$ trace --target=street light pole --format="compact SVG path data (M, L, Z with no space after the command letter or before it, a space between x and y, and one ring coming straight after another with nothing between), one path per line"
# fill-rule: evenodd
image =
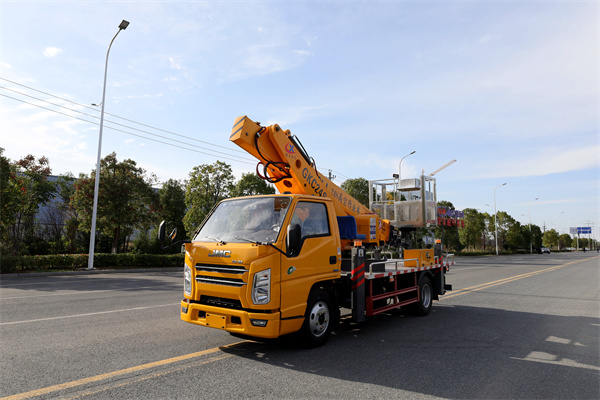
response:
M108 60L111 47L114 41L121 30L125 30L129 24L129 22L123 19L119 26L119 30L112 39L109 45L106 57L104 75L103 92L101 106L101 110L98 147L94 193L91 230L90 233L89 256L88 261L88 269L93 269L94 254L95 242L96 224L98 200L100 173L101 150L104 116L105 99L107 76Z
M496 201L496 190L501 187L506 185L506 183L502 183L504 184L497 186L494 190L494 215L495 235L495 242L496 252L497 256L499 254L498 245L498 241L497 224L497 220Z
M530 209L531 203L534 201L539 200L539 198L535 198L535 199L529 202L528 207L528 211L529 217L528 215L529 221L530 239L530 254L532 254L532 235L531 226Z
M415 153L416 153L416 151L412 151L412 152L408 154L401 158L401 159L399 163L399 178L398 183L400 188L401 182L401 166L403 159Z

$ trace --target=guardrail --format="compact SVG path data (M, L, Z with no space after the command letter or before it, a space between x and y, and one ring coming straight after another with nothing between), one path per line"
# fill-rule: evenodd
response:
M384 266L384 271L388 265L393 263L395 271L398 271L398 264L402 262L402 267L404 266L404 262L407 261L416 261L417 265L416 268L420 267L419 266L419 261L421 261L417 258L413 258L415 259L404 259L390 260L375 262L370 264L369 269L369 273L372 273L372 267L375 265L379 265L383 264Z

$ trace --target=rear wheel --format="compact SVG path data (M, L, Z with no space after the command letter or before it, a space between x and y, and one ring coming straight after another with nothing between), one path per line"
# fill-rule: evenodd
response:
M410 309L412 313L419 316L423 316L427 315L431 311L433 298L433 289L430 278L424 274L419 280L419 302L412 304Z
M324 290L316 289L310 292L307 304L305 319L301 329L304 345L307 347L317 347L322 345L328 340L335 322L335 315L329 295Z

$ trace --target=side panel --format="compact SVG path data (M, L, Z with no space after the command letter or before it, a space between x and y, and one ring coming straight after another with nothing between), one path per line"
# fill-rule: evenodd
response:
M435 262L434 249L408 249L404 251L404 259L407 260L404 265L411 268L416 267L425 267L432 266Z

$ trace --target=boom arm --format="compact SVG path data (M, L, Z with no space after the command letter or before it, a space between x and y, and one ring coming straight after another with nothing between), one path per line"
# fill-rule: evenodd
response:
M334 204L337 216L352 216L356 218L358 234L366 234L366 243L378 243L387 242L389 237L389 221L380 219L365 206L359 202L326 177L317 171L314 160L310 158L297 138L291 134L289 130L282 130L277 124L266 127L262 127L245 116L236 119L229 139L259 160L257 167L257 174L275 185L280 193L306 194L331 198ZM261 175L260 166L263 170Z

